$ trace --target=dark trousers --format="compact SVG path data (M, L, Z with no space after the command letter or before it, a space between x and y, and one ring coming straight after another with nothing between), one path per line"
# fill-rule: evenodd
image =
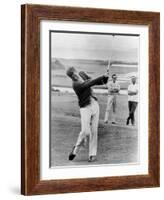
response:
M133 126L135 122L134 113L136 109L138 102L128 101L129 115L127 119L127 124L129 124L129 121L130 119Z

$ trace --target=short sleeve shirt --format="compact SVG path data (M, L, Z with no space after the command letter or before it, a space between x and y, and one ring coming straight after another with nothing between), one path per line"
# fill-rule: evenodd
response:
M135 95L128 95L128 101L138 102L138 86L137 84L130 84L128 87L128 91L135 92L137 92L137 94Z
M120 90L120 86L117 82L113 83L114 82L108 82L107 85L109 94L111 95L118 94L118 92L114 92L114 89L117 89L119 91Z

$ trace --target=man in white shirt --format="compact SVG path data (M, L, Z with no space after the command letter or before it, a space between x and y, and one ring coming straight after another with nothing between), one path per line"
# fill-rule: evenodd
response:
M129 115L127 119L127 120L126 124L129 125L129 121L131 120L131 124L134 125L135 125L135 119L134 115L138 102L138 85L136 83L136 78L134 75L131 79L132 84L129 85L128 90L128 101Z
M106 110L105 114L104 123L108 123L109 113L112 107L112 124L115 124L116 122L116 111L117 101L117 97L119 93L120 89L120 85L118 84L116 80L117 80L117 76L118 75L114 74L112 76L112 82L108 82L107 84L108 90L108 97Z

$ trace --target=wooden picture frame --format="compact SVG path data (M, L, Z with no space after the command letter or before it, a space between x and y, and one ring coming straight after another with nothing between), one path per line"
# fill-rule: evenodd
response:
M138 188L155 187L159 187L160 183L160 132L159 127L160 123L159 119L160 115L160 107L159 103L160 99L160 92L159 88L160 82L160 14L156 12L146 12L134 11L82 8L57 6L33 5L21 5L21 88L21 193L25 195L51 194L58 193L100 191L104 190ZM149 83L149 134L148 143L149 147L148 154L148 175L140 175L122 176L75 179L51 180L40 180L40 24L41 20L58 20L67 21L86 22L109 23L122 24L147 25L149 29L149 80L151 80Z

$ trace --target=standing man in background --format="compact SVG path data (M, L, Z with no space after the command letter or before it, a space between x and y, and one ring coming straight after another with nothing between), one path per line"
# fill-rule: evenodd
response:
M116 122L116 111L117 101L117 97L119 93L120 89L120 85L118 84L116 80L117 80L117 76L118 75L114 74L112 76L112 82L108 82L107 84L108 90L108 97L106 110L105 114L104 123L108 123L109 115L109 113L112 107L112 124L115 124Z
M92 162L96 160L97 148L97 138L98 132L99 112L99 105L96 97L94 96L93 96L91 87L95 85L102 85L107 83L108 77L109 76L104 75L99 77L95 79L91 79L85 72L82 72L78 73L75 69L74 67L69 67L66 73L72 80L72 86L78 98L80 110L81 120L81 130L78 137L77 141L70 154L69 155L69 160L73 160L77 154L80 148L88 135L89 139L89 157L88 162Z
M131 82L133 82L129 85L128 90L128 101L129 115L127 119L126 125L129 125L129 121L131 120L131 123L134 127L135 123L135 119L134 115L138 102L138 85L136 83L136 77L134 76L131 77Z

